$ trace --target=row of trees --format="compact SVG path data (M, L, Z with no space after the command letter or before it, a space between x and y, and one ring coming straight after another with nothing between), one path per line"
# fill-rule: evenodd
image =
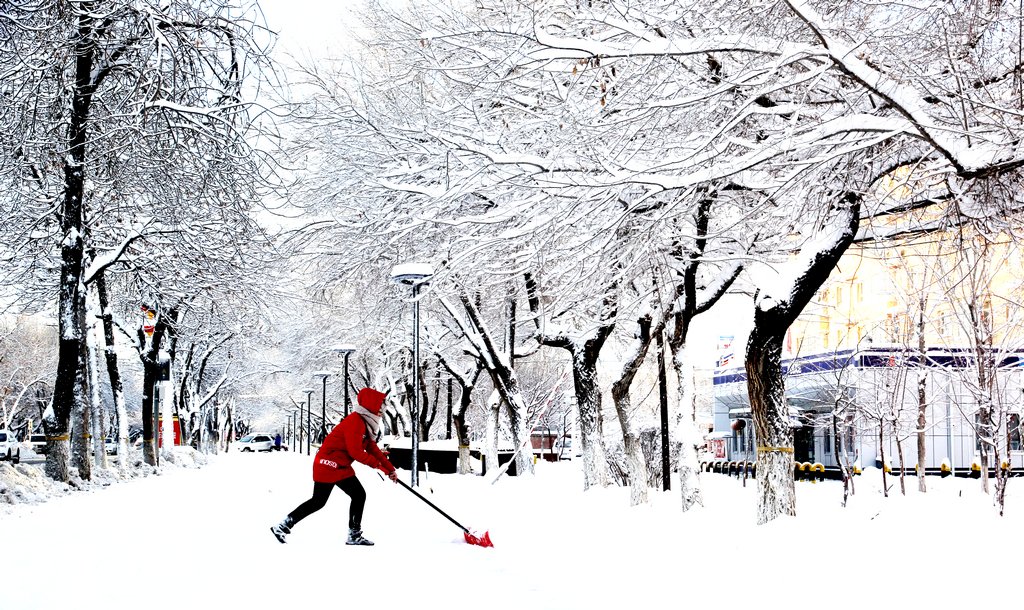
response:
M178 361L180 388L176 407L187 411L203 408L230 368L231 349L240 350L242 323L259 315L264 302L262 271L271 260L272 244L254 217L274 170L266 155L254 146L259 128L253 106L243 98L245 79L267 67L260 31L253 22L253 12L217 0L148 2L121 1L11 0L0 11L0 255L4 295L24 310L56 310L58 344L51 399L43 419L48 445L46 472L53 478L67 481L72 464L86 480L91 474L89 435L100 445L106 432L93 429L93 419L105 422L97 392L102 358L118 418L121 456L126 454L127 422L116 343L137 354L143 369L142 419L146 462L155 462L153 396L162 358ZM144 335L140 305L156 312L152 337ZM76 440L69 455L69 435Z
M504 400L517 441L529 432L514 357L556 347L571 362L587 485L609 482L597 363L609 344L632 341L614 389L632 484L647 484L628 414L632 371L660 335L667 338L676 375L676 433L683 508L700 503L692 416L694 395L687 330L752 262L772 272L742 275L755 285L754 328L747 343L746 360L758 447L759 522L794 512L791 433L783 397L781 358L785 331L808 304L854 239L889 239L861 222L924 204L942 204L943 218L913 231L974 222L1013 223L1022 155L1017 134L1021 116L1020 7L1010 2L931 3L759 1L551 1L528 4L494 1L414 4L405 12L378 5L365 19L373 32L363 54L337 66L310 66L305 76L318 91L306 107L295 146L308 169L294 194L324 217L306 235L328 251L314 263L323 293L368 313L350 293L385 279L391 265L412 260L431 261L440 270L431 288L450 327L437 330L435 349L466 370L483 369ZM876 185L898 171L930 186L896 197L876 196ZM494 328L505 328L510 341L496 342Z
M635 502L643 501L652 451L633 408L635 374L661 340L668 347L676 391L673 439L683 509L700 504L690 328L737 280L753 284L756 309L745 357L758 447L759 522L795 512L792 447L781 373L782 338L854 240L888 238L861 221L925 205L940 205L944 215L910 231L979 222L987 228L1013 223L1020 192L1022 92L1019 3L760 0L568 0L411 3L402 11L375 1L364 19L371 34L360 54L304 70L311 97L291 116L288 196L311 220L289 238L273 242L255 216L277 181L265 120L244 98L246 78L268 69L262 35L250 12L227 1L13 0L0 16L0 156L3 280L23 304L57 300L59 345L52 404L44 423L52 444L46 471L67 479L69 426L89 430L89 329L102 327L109 382L118 400L114 337L128 338L144 367L143 421L147 460L155 459L151 399L163 349L175 363L181 409L197 410L249 374L274 382L279 372L328 367L331 341L358 343L355 380L415 392L400 380L409 360L407 296L385 279L395 263L429 260L437 271L428 294L427 354L462 387L457 436L468 445L467 409L482 378L497 392L488 422L504 413L515 444L524 443L557 373L524 384L517 362L536 354L569 364L587 485L607 485L614 471L626 472ZM241 373L232 368L255 335L266 336L262 315L284 302L274 291L291 286L270 265L281 255L304 277L307 299L333 331L275 344L295 360L249 358ZM598 362L615 361L612 389L624 456L610 467ZM896 174L907 177L908 193L878 197L876 184ZM137 332L139 303L158 311L151 340ZM390 410L392 430L424 414ZM76 466L88 473L87 450L75 446ZM281 332L310 336L285 323Z

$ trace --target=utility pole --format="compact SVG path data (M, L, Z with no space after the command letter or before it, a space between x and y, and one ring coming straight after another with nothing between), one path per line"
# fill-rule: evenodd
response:
M657 337L659 394L661 433L662 467L663 490L668 491L670 487L669 429L668 422L667 385L665 350L663 332L658 332Z

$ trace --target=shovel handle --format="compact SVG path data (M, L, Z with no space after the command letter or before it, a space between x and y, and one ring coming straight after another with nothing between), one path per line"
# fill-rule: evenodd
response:
M461 529L466 533L470 533L468 529L459 523L454 519L409 485L397 478L396 482L415 495L420 499Z

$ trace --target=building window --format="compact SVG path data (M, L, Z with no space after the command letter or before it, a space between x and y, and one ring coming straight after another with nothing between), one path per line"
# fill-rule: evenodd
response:
M1007 422L1007 434L1009 451L1018 451L1022 450L1021 426L1021 418L1020 414L1009 414Z
M825 428L823 447L824 454L829 455L831 452L832 436L831 429Z
M734 432L732 439L732 448L733 452L737 452L739 449L739 438L738 433Z
M855 284L856 299L858 303L863 302L864 296L863 283L859 282Z
M838 305L842 303L843 295L842 286L837 286L836 289L836 296L835 300L837 305Z

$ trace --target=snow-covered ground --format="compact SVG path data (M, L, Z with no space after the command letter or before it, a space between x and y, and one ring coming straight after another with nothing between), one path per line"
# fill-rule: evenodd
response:
M0 610L60 609L355 608L367 603L376 608L441 607L511 609L683 608L695 603L734 608L790 608L807 604L832 608L876 608L900 602L923 608L1012 607L1021 599L1014 580L1024 548L1024 480L1010 480L1006 516L1001 519L976 480L928 478L929 493L919 494L911 477L906 498L895 488L883 499L878 472L870 469L856 480L856 492L846 509L840 508L841 484L798 482L798 517L755 526L755 482L704 474L705 508L682 515L676 492L653 492L651 505L629 508L626 488L582 490L578 462L539 463L535 477L482 477L428 474L421 479L421 492L467 527L490 533L494 549L465 544L461 531L406 490L357 465L368 499L363 528L375 547L345 547L347 496L336 491L325 509L299 524L283 546L267 530L311 492L311 457L296 453L197 455L185 451L158 472L123 481L101 476L83 492L43 479L37 465L0 463Z

